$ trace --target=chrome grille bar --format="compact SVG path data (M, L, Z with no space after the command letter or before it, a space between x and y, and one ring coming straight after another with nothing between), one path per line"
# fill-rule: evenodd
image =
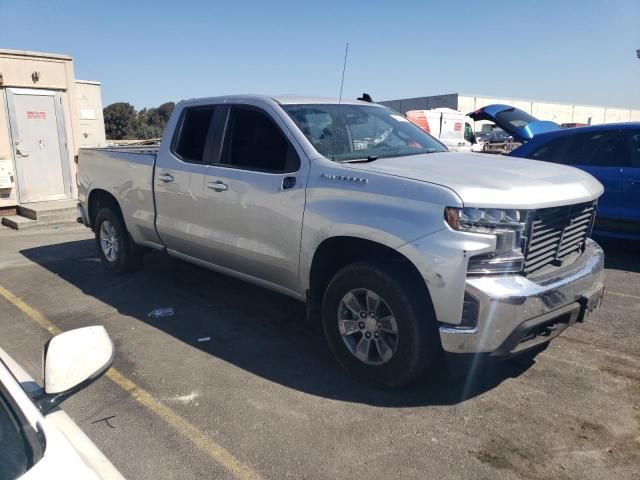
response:
M560 266L564 263L567 257L584 248L585 241L590 235L594 223L596 208L596 201L568 206L539 209L531 212L527 230L527 240L525 251L524 275L528 275L550 265Z

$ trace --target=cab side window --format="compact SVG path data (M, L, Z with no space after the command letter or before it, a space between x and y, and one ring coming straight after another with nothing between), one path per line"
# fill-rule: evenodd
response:
M622 132L610 131L608 132L597 132L566 136L547 143L533 152L531 158L541 160L570 165L613 167L621 167L629 165L629 148Z
M607 167L624 167L630 165L630 153L626 136L621 132L607 132L602 135L596 150L589 159L588 165Z
M547 161L557 163L568 164L568 156L571 150L572 137L563 137L549 142L540 147L532 153L531 158L537 160Z
M221 163L239 168L274 173L289 173L299 170L300 160L296 152L280 129L266 113L256 108L241 106L232 106L229 113Z
M172 144L172 152L182 160L186 162L195 163L203 163L206 161L205 156L205 147L215 110L215 106L187 107L183 112L174 138Z

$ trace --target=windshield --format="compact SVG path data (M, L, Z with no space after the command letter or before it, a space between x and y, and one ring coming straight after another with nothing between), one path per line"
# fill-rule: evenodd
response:
M399 114L387 108L371 105L307 104L309 105L288 105L282 106L320 154L335 161L343 161L412 155L448 151L444 145Z

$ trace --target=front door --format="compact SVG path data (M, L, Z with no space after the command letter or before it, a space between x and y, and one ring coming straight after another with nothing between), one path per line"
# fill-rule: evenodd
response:
M36 202L69 198L71 193L68 170L65 127L60 93L49 91L14 89L7 89L7 97L9 112L12 144L18 182L18 195L21 203Z
M212 229L210 262L218 265L280 286L292 291L297 291L299 285L298 272L302 221L305 202L305 190L309 167L307 159L299 156L291 140L285 133L284 125L275 113L251 105L232 105L228 114L223 150L218 160L214 158L205 176L205 194L208 199L208 219Z

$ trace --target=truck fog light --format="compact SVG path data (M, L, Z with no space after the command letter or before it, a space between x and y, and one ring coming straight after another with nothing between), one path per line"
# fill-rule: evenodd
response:
M461 321L459 326L462 327L471 329L476 327L479 314L480 305L477 299L467 292L465 292L464 299Z

